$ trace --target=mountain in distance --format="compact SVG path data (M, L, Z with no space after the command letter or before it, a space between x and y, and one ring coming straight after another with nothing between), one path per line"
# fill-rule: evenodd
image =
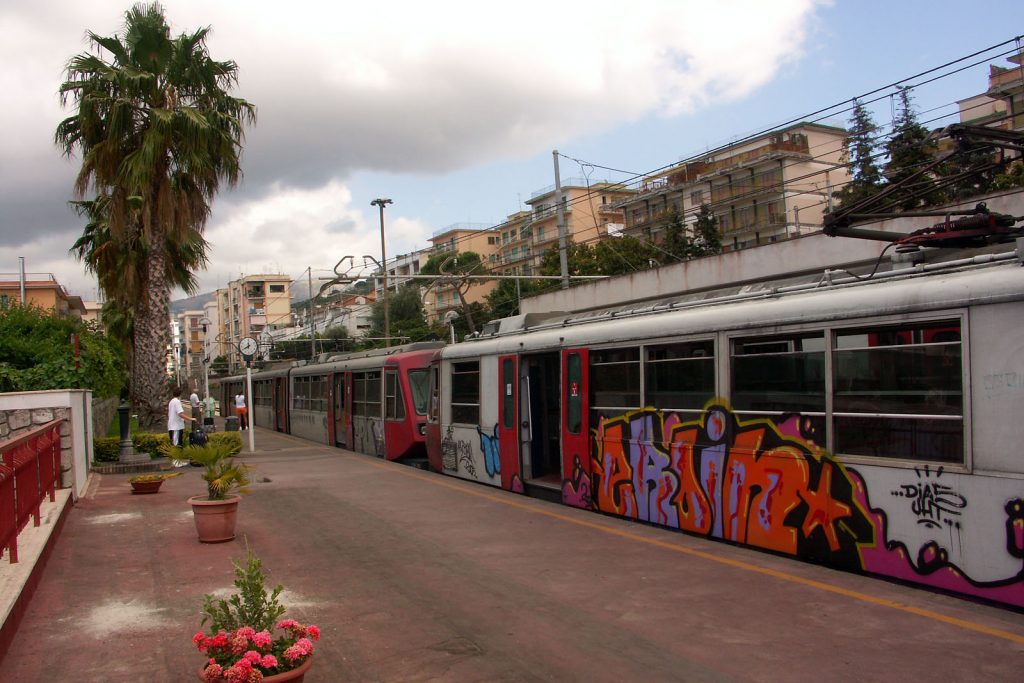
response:
M202 311L205 304L216 299L216 291L213 292L203 293L190 297L173 301L170 302L169 311L171 316L175 316L186 311Z

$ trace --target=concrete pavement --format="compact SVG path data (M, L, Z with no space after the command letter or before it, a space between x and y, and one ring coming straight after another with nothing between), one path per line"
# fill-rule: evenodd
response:
M244 536L262 560L272 583L283 583L290 617L318 624L323 632L307 681L780 681L941 679L945 681L1019 681L1024 659L1024 615L1009 611L531 499L257 429L257 452L242 457L255 467L256 482L240 505L237 540L216 546L197 543L187 498L204 491L198 469L187 468L154 496L131 496L127 475L95 475L87 494L73 507L0 670L0 681L193 681L202 659L190 642L199 625L202 595L231 588L233 559L244 558Z

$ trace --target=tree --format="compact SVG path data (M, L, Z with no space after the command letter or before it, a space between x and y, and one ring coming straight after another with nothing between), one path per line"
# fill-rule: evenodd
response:
M701 206L693 228L694 232L690 250L691 257L698 258L722 253L721 234L718 227L718 220L711 210L709 205L705 203Z
M936 188L934 178L931 174L917 175L926 164L934 161L937 151L937 142L930 137L928 129L920 124L914 111L909 87L899 87L900 110L895 123L895 131L886 145L889 161L885 168L885 175L889 185L907 182L906 186L894 188L884 201L885 206L894 205L903 210L911 210L926 206L942 204L944 197Z
M406 337L413 342L437 336L427 323L419 286L412 281L403 285L389 295L389 311L390 327L393 335ZM384 321L383 300L379 299L371 306L371 328L367 336L374 337L384 337ZM373 346L382 346L385 344L381 343Z
M590 275L601 275L595 256L594 249L585 243L577 243L569 241L566 248L567 260L567 268L569 276ZM554 247L544 251L539 269L541 275L557 276L561 275L560 256L558 247Z
M433 282L436 284L446 279L454 287L459 295L463 319L469 333L476 333L474 311L478 312L482 307L472 308L467 301L466 296L473 283L480 280L470 280L468 277L486 275L489 271L485 262L478 253L470 251L456 253L444 253L431 256L421 269L420 274L425 275L439 275L438 279Z
M0 392L79 388L90 388L97 397L117 396L125 382L124 363L119 344L96 329L77 320L60 318L48 311L32 306L11 305L0 309Z
M671 213L665 227L665 235L661 245L662 251L659 255L658 260L663 265L684 261L692 257L693 245L687 231L682 214L675 208Z
M80 199L91 191L104 202L102 217L114 243L136 246L131 259L138 262L139 281L131 292L133 348L130 392L143 424L150 427L163 421L166 394L165 351L169 341L168 308L170 293L168 241L185 241L193 231L201 234L210 212L210 203L224 180L232 187L241 175L239 160L244 128L255 121L255 107L246 101L228 93L237 82L237 64L211 59L206 46L209 27L173 37L160 4L138 4L126 12L123 32L109 37L86 33L96 54L82 53L68 61L65 82L58 88L63 105L71 103L77 110L58 125L54 139L67 157L79 150L83 161L73 189Z
M503 279L498 282L498 286L485 297L489 311L489 319L500 319L520 314L519 302L522 298L532 296L544 290L544 281L525 279L516 280L508 279Z
M594 261L597 267L597 275L616 275L627 274L645 270L656 264L659 253L649 242L627 235L616 237L610 237L597 242L593 248Z
M858 100L854 99L849 133L846 144L846 161L850 166L852 179L840 190L833 193L843 206L849 207L878 193L882 186L882 174L876 160L877 136L878 128L869 112Z

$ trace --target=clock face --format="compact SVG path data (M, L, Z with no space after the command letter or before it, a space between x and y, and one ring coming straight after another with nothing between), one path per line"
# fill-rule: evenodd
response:
M239 349L243 355L254 355L257 349L258 345L257 341L250 337L244 337L239 343Z

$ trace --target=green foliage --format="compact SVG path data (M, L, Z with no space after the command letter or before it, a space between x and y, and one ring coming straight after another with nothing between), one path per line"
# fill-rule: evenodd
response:
M693 230L694 233L690 247L690 257L697 258L722 253L721 235L718 226L718 221L707 203L701 205Z
M408 282L389 295L388 301L389 325L392 337L404 337L411 341L419 341L432 338L436 335L427 322L419 285ZM384 337L384 320L383 299L378 299L371 306L371 327L367 336ZM371 344L378 347L384 346L384 341ZM392 344L397 343L393 338Z
M610 237L597 242L592 251L598 275L617 275L628 274L648 269L657 264L657 257L660 253L648 242L629 235L624 235L617 237Z
M1007 168L1005 172L999 174L994 178L992 190L1005 190L1020 187L1024 187L1024 162L1019 161L1015 161Z
M665 235L661 245L662 251L658 256L659 262L664 265L683 261L692 257L692 244L685 225L682 214L677 210L673 210L665 226Z
M167 433L153 433L141 432L132 434L133 447L136 452L147 452L154 458L162 457L166 449L170 447L170 439Z
M210 373L219 375L222 374L227 374L228 370L228 361L226 357L221 355L213 359L210 365Z
M268 595L266 587L266 579L261 562L252 552L247 543L247 552L246 563L244 567L238 561L233 561L235 576L234 585L238 591L225 600L209 594L204 596L202 625L211 624L211 630L215 633L223 631L231 633L242 627L248 626L258 632L264 630L272 631L280 618L285 612L285 607L279 603L278 598L283 589L283 585L276 585Z
M208 440L208 444L211 444L229 449L231 455L238 454L242 449L242 442L241 435L236 431L232 432L215 432L207 434Z
M0 390L5 392L56 389L89 388L97 398L116 396L124 385L125 379L122 351L118 344L93 327L77 320L60 318L38 307L14 305L0 309ZM73 335L78 337L79 357L75 357Z
M535 295L544 290L544 281L524 279L518 282L518 290L516 280L500 280L496 288L486 295L485 299L489 310L489 318L494 319L504 318L520 314L519 299Z
M175 447L168 445L163 451L166 456L173 460L184 460L198 464L204 468L202 478L207 484L208 500L224 500L228 494L235 492L247 493L244 487L249 483L248 473L249 469L246 465L235 462L232 456L239 452L234 449L234 445L224 441L209 442L204 446L191 446Z
M881 189L883 182L882 173L876 160L878 127L875 123L869 111L858 100L854 99L847 141L846 160L851 166L851 181L833 195L846 207L864 200L878 193Z
M108 437L99 437L95 438L93 443L94 461L99 462L118 462L120 453L120 441L119 437Z
M934 179L930 174L917 175L923 166L934 160L938 144L929 137L929 132L917 119L911 102L910 88L902 86L899 90L900 111L895 122L895 131L886 145L889 161L885 168L885 175L889 185L906 182L905 186L898 188L884 200L886 206L894 204L904 211L943 203L944 195L936 189Z

